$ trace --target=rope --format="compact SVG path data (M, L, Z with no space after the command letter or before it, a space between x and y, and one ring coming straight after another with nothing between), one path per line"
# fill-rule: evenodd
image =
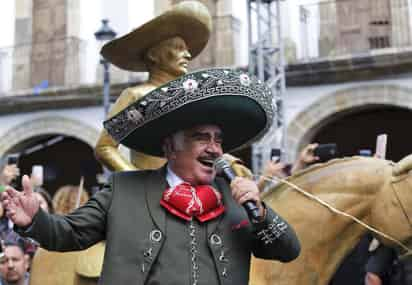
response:
M344 216L350 219L371 231L393 242L406 251L407 252L401 256L412 255L412 249L411 249L398 240L382 232L367 224L355 217L349 214L337 209L326 202L322 200L316 196L308 192L296 185L284 179L276 177L270 178L266 176L258 176L267 181L273 182L277 182L286 184L296 190L303 195L319 203L327 208L334 213Z

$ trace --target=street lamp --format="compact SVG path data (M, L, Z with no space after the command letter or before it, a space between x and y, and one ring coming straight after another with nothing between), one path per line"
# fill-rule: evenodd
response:
M109 112L110 100L110 80L109 67L110 63L102 57L99 62L103 65L104 71L103 93L103 97L104 117L107 118L108 110ZM103 19L102 21L102 25L99 30L94 33L96 40L97 40L103 43L113 39L116 35L116 33L108 24L109 20L107 19Z

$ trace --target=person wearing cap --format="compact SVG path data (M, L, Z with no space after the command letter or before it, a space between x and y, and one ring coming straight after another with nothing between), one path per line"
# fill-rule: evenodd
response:
M128 34L106 44L102 49L101 53L104 58L121 69L140 72L149 71L149 78L146 83L125 89L121 94L110 111L109 117L114 115L149 92L173 79L187 73L189 61L194 58L203 50L207 43L212 29L212 20L207 8L201 3L197 1L182 1L161 15L144 24ZM95 156L102 164L111 170L119 171L141 169L155 169L165 164L165 158L154 156L131 150L129 161L120 152L118 148L119 144L104 130L101 133L95 148Z
M113 174L108 185L92 197L84 206L65 216L55 216L46 213L39 208L37 200L32 198L32 191L25 175L23 179L23 192L9 188L2 195L2 202L9 216L19 228L21 234L35 238L45 249L64 251L84 249L106 238L106 249L100 284L248 284L251 253L256 257L287 262L296 258L300 251L300 244L292 227L273 210L261 201L256 183L244 177L235 177L230 184L222 177L216 176L215 161L222 156L224 150L229 152L249 145L264 135L274 120L271 91L266 85L240 71L228 69L208 69L185 75L151 92L106 121L104 125L109 134L118 142L132 149L153 155L165 155L168 163L159 169L153 170L117 172ZM252 218L242 205L253 203L257 208L258 216Z

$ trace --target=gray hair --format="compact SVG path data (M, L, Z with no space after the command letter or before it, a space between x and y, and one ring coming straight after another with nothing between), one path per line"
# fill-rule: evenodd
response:
M163 150L166 157L173 151L178 151L183 150L184 146L185 135L183 130L181 130L174 133L166 138L163 144Z

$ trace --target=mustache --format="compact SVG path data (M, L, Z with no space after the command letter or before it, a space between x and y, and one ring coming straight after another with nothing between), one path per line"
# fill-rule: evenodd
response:
M198 157L198 159L203 160L210 160L215 161L218 157L219 159L219 155L215 154L211 154L209 155L203 155Z

